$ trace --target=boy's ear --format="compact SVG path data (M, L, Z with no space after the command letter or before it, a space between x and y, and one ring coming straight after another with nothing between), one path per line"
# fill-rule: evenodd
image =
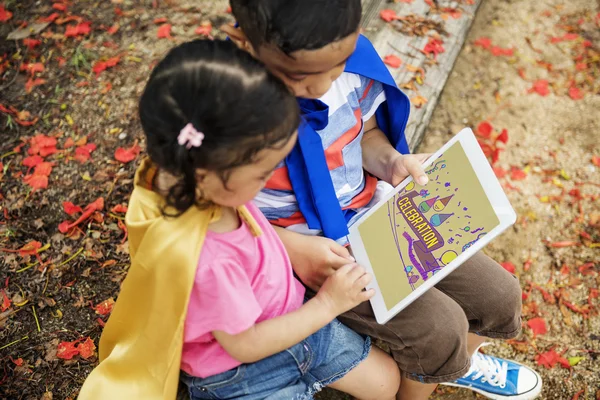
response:
M220 30L228 36L231 41L235 44L241 49L253 55L255 54L254 49L247 37L241 28L237 27L227 24L221 26Z

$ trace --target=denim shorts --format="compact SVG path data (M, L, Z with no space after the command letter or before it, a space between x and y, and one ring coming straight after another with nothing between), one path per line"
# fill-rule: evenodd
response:
M370 338L364 338L335 320L328 325L298 344L286 350L251 364L244 364L223 373L205 378L194 377L182 372L181 380L187 387L192 400L216 399L263 400L310 400L318 391L343 377L368 356L371 346Z

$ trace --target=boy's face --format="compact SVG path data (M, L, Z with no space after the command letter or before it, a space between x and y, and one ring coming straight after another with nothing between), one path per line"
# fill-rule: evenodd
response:
M239 29L232 28L226 31L239 47L249 52L256 58L263 62L270 71L286 83L293 91L297 97L316 99L320 98L331 88L332 84L343 72L348 59L355 49L359 33L357 32L317 50L300 50L288 55L271 45L265 44L255 50Z

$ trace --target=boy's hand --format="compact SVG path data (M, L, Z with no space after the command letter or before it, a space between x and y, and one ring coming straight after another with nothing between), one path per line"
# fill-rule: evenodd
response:
M416 183L420 185L424 185L429 181L422 165L425 160L431 156L431 154L417 154L405 155L398 152L395 156L391 158L388 168L388 175L382 179L394 186L394 187L401 183L406 178L410 175L412 176Z
M352 309L361 303L371 298L375 293L374 289L362 290L372 281L372 276L365 271L365 269L357 264L347 264L339 269L327 279L319 291L316 296L330 311L334 317Z
M418 184L423 185L427 183L428 179L421 164L432 154L424 154L404 155L400 153L390 144L389 140L382 131L378 128L375 115L363 124L365 133L361 143L363 155L363 165L366 171L370 173L395 187L410 175Z
M322 286L326 279L342 266L355 261L351 256L347 248L328 238L316 236L310 236L288 231L282 228L275 228L286 249L290 258L294 271L303 283L316 292Z

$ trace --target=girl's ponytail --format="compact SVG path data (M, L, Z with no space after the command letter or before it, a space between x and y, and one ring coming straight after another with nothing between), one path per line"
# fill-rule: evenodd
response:
M269 73L261 63L239 49L232 42L197 40L176 47L158 64L152 73L140 101L139 113L150 157L157 166L176 178L177 182L169 189L166 198L167 205L182 213L193 205L204 208L210 205L197 191L196 170L200 168L218 172L226 184L229 170L253 162L259 151L281 145L293 135L299 123L299 113L295 97L281 81ZM180 144L180 135L184 129L189 129L190 124L194 131L202 134L201 146L189 145L188 141Z

